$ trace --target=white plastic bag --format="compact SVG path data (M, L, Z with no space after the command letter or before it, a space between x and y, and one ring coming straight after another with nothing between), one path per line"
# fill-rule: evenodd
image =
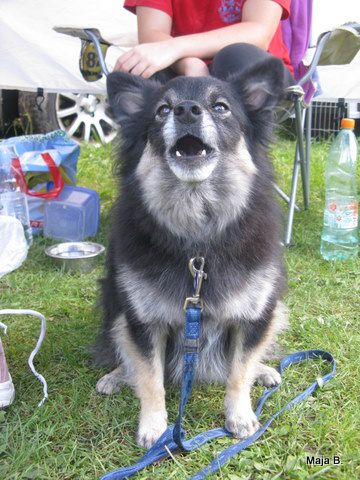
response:
M0 215L0 277L1 277L17 268L23 263L27 256L28 248L22 224L17 218L10 216Z

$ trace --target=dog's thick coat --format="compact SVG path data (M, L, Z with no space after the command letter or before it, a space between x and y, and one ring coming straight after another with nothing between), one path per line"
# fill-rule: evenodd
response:
M112 366L116 369L98 381L97 390L103 393L113 393L123 381L132 385L141 403L138 443L150 447L166 428L164 377L177 381L181 379L184 315L182 308L186 296L192 295L192 279L188 269L189 259L195 256L205 256L205 271L209 275L202 288L204 305L197 377L198 382L226 382L225 409L226 427L240 438L252 434L259 425L252 410L249 392L254 379L268 385L281 381L276 371L259 363L283 322L283 307L280 300L284 285L283 265L279 235L280 213L273 195L272 171L268 157L268 149L271 138L273 111L282 94L283 65L272 57L226 82L210 77L193 78L178 77L163 85L127 74L115 73L108 76L108 92L110 111L121 127L121 144L119 152L120 194L113 212L111 237L107 258L107 276L103 282L103 323L95 350L98 363Z

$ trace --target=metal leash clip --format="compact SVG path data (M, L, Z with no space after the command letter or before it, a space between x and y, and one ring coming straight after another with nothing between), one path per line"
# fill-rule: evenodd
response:
M200 293L202 285L203 280L207 280L207 275L204 271L205 260L204 257L195 257L190 259L189 264L189 268L190 272L194 278L194 293L192 297L186 297L183 308L185 310L190 302L196 305L200 305L202 311L204 306L202 298L200 298ZM196 264L199 264L199 268L196 267Z

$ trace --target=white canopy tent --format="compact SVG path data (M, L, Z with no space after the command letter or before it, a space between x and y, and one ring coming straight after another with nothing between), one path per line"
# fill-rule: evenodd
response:
M136 43L137 39L135 16L122 8L122 0L75 0L71 1L47 0L0 0L0 88L34 91L41 87L46 92L71 92L100 94L106 92L104 79L91 83L84 81L79 70L80 40L54 32L53 27L57 25L65 25L98 28L106 40L120 47L110 47L107 57L110 67L121 53Z

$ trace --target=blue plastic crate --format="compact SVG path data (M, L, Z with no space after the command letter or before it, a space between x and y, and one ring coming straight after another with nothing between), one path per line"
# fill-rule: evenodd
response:
M82 187L74 186L65 186L63 190L57 199L47 201L45 206L44 219L44 236L56 239L70 241L81 241L96 234L99 226L100 210L99 194L94 190Z

